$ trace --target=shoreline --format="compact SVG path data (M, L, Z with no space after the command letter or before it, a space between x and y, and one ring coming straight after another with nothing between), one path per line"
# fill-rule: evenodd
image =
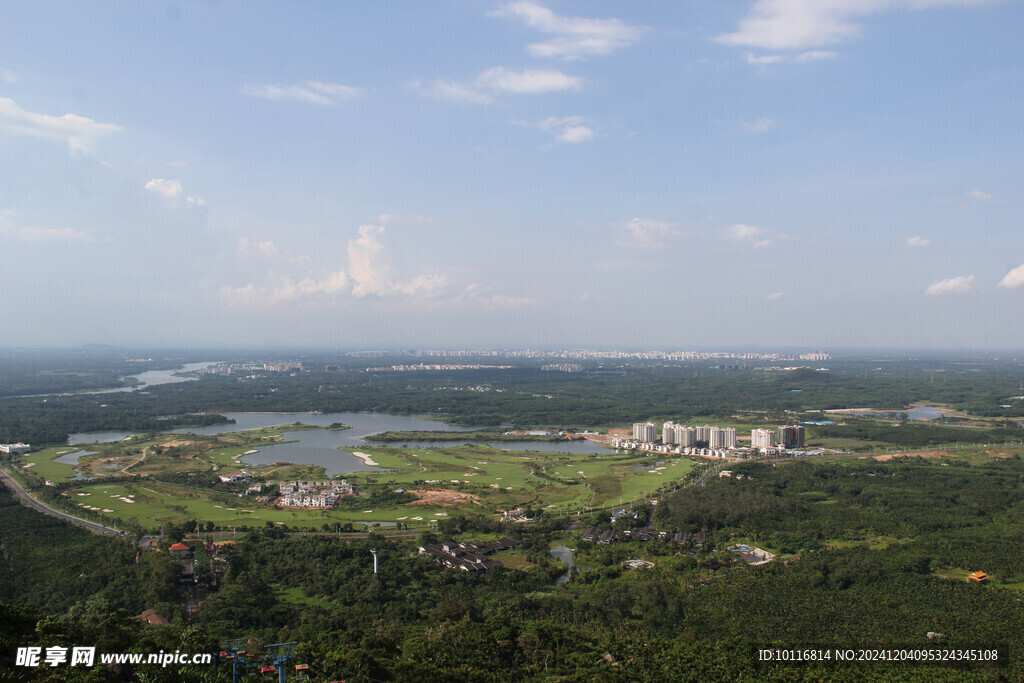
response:
M351 451L351 455L361 460L365 465L370 466L380 467L380 464L374 461L370 455L362 452L356 451Z

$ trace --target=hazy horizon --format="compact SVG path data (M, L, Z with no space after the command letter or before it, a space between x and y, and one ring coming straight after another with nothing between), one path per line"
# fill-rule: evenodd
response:
M63 348L92 343L137 347L283 348L472 347L730 349L1011 350L1024 338L1024 242L1020 222L1024 130L1021 126L1024 3L1012 0L787 1L645 3L517 0L293 5L229 1L126 5L13 1L0 31L0 282L6 346Z

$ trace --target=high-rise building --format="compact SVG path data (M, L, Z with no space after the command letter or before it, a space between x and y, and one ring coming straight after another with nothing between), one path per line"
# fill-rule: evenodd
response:
M788 448L802 448L805 444L805 428L800 425L786 425L778 427L778 443Z
M672 421L667 421L663 424L662 431L662 444L669 444L676 443L675 436L675 429L676 425Z
M735 428L726 428L710 427L708 443L710 448L735 448L737 444L737 434Z
M696 437L698 442L704 442L706 443L710 441L710 432L712 427L708 425L705 425L700 427L696 427Z
M643 442L653 442L657 440L657 429L654 423L650 422L645 423L634 423L633 428L633 439Z
M776 446L775 433L772 429L753 429L751 432L751 446L754 448L773 448Z
M692 427L688 427L681 425L675 425L674 430L674 443L686 447L693 446L697 440L697 430Z

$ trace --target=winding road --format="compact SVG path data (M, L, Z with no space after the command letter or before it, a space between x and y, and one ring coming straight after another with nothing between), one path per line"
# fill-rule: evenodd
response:
M126 535L122 531L73 516L48 506L30 495L25 489L4 470L0 468L0 481L25 505L41 513L57 518L75 525L95 532L119 536Z

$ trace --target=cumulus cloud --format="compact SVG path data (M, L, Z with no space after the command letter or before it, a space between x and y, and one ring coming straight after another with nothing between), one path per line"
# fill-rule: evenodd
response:
M1011 270L999 283L998 287L1005 288L1016 288L1024 286L1024 264Z
M94 241L93 237L87 232L71 228L44 228L19 224L15 222L13 211L2 211L0 215L0 237L4 237L25 243L33 243L50 244L65 243L69 244Z
M625 246L630 246L638 248L654 248L662 245L665 239L676 233L670 223L651 219L635 218L624 224L626 238L620 242Z
M965 293L973 290L976 286L975 275L969 275L967 276L959 276L934 282L925 291L925 295L940 295L961 293Z
M774 292L767 295L765 297L766 300L780 300L783 296L783 292L779 291L778 292Z
M10 132L68 144L71 153L92 153L101 138L123 130L119 125L97 122L88 118L69 113L59 116L55 116L27 111L19 107L12 99L0 98L0 129Z
M549 117L541 121L537 125L540 129L554 136L555 140L561 143L578 144L592 140L595 134L593 129L584 124L585 119L580 116L571 116L566 118Z
M929 247L933 245L932 240L921 236L914 236L907 238L906 245L913 248L924 247Z
M879 12L902 10L916 10L947 6L971 6L996 2L1000 0L756 0L746 15L740 20L738 30L718 36L716 40L726 45L743 46L780 50L803 50L852 41L861 36L862 27L857 20Z
M747 134L760 134L769 131L775 127L776 123L773 118L764 117L752 122L744 122L742 125L743 132Z
M777 235L773 235L767 230L760 227L741 224L721 228L721 233L727 238L735 241L749 243L758 248L765 247L772 245L774 237L780 237Z
M386 227L373 225L363 225L358 228L358 235L347 243L345 267L339 268L322 277L310 275L303 277L275 276L268 286L247 285L240 287L222 286L222 294L232 302L249 305L273 305L287 302L306 303L333 303L367 298L428 299L440 296L447 288L447 278L437 274L419 274L408 280L398 279L393 274L389 246L385 239ZM271 241L261 242L243 238L239 240L239 254L258 253L268 257L276 257L284 252ZM305 265L305 258L288 258L292 264Z
M529 0L519 0L505 5L489 14L495 17L520 20L528 26L554 37L546 41L527 45L527 52L534 57L578 60L593 56L606 55L639 41L644 31L643 27L630 25L617 18L597 19L561 16L544 6Z
M183 189L179 180L166 179L160 178L153 178L144 185L145 189L152 191L170 198L175 198L179 196Z
M170 200L176 200L183 194L183 186L179 180L173 179L153 178L143 185L145 189L163 196ZM190 195L185 197L186 203L193 206L203 206L206 204L205 200L199 197Z
M967 196L968 196L974 200L982 202L988 202L993 199L993 195L979 190L972 190L966 192Z
M299 102L321 105L331 105L358 98L362 95L362 89L350 86L310 80L301 84L283 86L264 84L245 85L240 88L241 93L250 96L273 100Z
M467 83L443 79L439 79L429 83L416 80L406 84L422 96L451 101L474 104L488 104L494 102L496 94L504 93L517 94L538 94L567 91L580 91L583 86L583 79L555 70L546 69L532 70L516 70L497 65L482 72L473 81Z

